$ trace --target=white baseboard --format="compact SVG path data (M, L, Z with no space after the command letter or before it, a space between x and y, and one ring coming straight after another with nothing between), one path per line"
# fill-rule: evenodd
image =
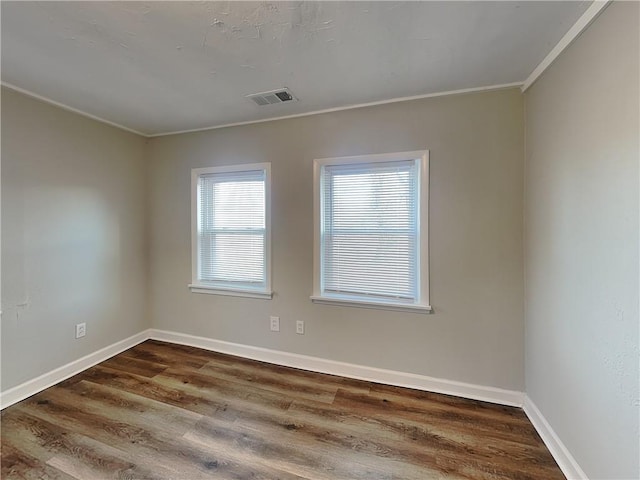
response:
M0 393L0 408L3 409L33 395L89 368L148 339L149 339L149 329L115 343L44 374L10 389Z
M555 432L537 407L529 397L525 394L523 409L562 471L568 480L588 480L588 478L572 455Z
M0 393L0 408L3 409L58 383L148 339L152 339L196 347L208 350L252 359L284 366L379 383L456 396L510 406L522 407L549 450L568 480L589 480L586 475L531 399L522 392L472 384L408 373L353 364L293 353L274 350L174 332L154 329L148 329L104 348L8 390Z
M304 355L239 344L163 330L150 329L150 338L157 340L201 348L208 350L290 367L379 383L456 396L505 405L522 407L523 393L521 392L436 378L415 374L377 368L347 363Z
M379 383L456 396L505 405L521 407L523 399L522 392L472 384L408 373L353 364L298 354L239 344L213 339L154 329L148 329L19 385L0 393L0 408L3 409L39 392L89 368L148 339L153 339L201 348L208 350L301 369Z

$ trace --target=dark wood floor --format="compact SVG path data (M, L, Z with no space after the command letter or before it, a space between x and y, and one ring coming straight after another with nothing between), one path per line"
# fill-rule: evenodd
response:
M147 341L39 394L2 411L1 473L3 479L200 479L364 479L480 479L486 480L565 479L561 472L521 409L301 371L156 341Z

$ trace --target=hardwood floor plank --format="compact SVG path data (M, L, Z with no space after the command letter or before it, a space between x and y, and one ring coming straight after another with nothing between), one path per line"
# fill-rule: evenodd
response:
M84 398L83 412L75 412L73 406L80 400L72 394L56 391L54 387L47 395L47 403L28 402L20 407L21 411L48 423L55 418L64 422L66 428L76 433L87 433L96 444L103 446L109 445L121 451L135 452L136 461L144 472L134 472L133 477L154 478L153 469L157 467L165 471L163 478L183 478L188 479L209 478L213 472L231 479L259 478L263 479L282 478L295 478L269 468L258 469L254 466L238 464L222 452L213 452L205 449L195 442L189 442L170 423L156 424L151 432L143 418L130 423L120 418L119 412L103 402L102 408ZM82 457L80 463L67 456L56 455L47 462L80 478L93 478L88 474L99 460L98 453L105 449L94 447L93 451L84 450L86 458ZM109 469L119 472L117 478L128 475L135 466L125 462L115 463L112 460ZM102 472L100 478L108 478Z
M371 383L365 381L306 371L299 369L271 364L212 352L215 357L202 368L205 369L211 366L230 369L234 372L250 372L254 375L264 375L270 378L278 379L282 382L290 384L309 385L309 384L322 385L328 387L347 389L355 392L368 393L371 387Z
M287 446L278 449L275 438L270 441L258 440L254 437L245 434L241 442L231 444L220 440L226 438L217 427L206 431L197 431L188 433L186 437L210 448L227 449L228 454L233 455L240 462L255 465L272 465L295 478L306 478L316 480L327 480L339 478L375 480L390 480L391 476L377 469L374 465L360 462L351 455L349 461L336 468L335 458L329 458L325 455L314 455L307 451L294 450ZM283 451L287 454L283 456L277 454Z
M511 440L519 442L526 441L533 445L540 445L539 439L533 436L535 430L523 413L512 407L502 407L506 409L502 414L497 414L495 410L481 410L456 406L448 407L437 401L404 399L401 394L378 396L374 394L363 395L345 391L339 391L334 402L334 406L348 410L352 409L364 414L376 417L383 417L390 414L408 420L443 424L448 429L469 432L473 431L484 439L488 436L492 438L499 438L506 441ZM522 416L513 416L520 412Z
M204 365L196 367L201 368L208 366L214 366L257 375L264 374L273 378L282 377L301 384L319 384L361 392L368 393L371 384L365 381L312 372L294 368L276 365L235 356L206 351L206 355L195 357L200 361L207 361ZM168 362L172 359L179 358L187 363L194 358L189 353L194 348L186 346L157 341L150 341L139 345L140 350L144 350L145 354L158 360L164 359ZM178 364L174 361L172 366L180 368L193 366L186 364Z
M124 356L150 361L160 364L165 364L171 367L186 367L199 369L211 360L209 356L195 352L187 353L183 350L181 345L172 345L151 340L137 345L123 353Z
M325 414L331 408L321 403L304 410L297 410L295 401L287 412L289 416L285 419L264 416L260 418L253 417L247 421L237 420L238 425L247 428L258 428L272 436L289 437L291 442L310 448L317 448L334 452L347 452L358 457L367 464L386 463L393 461L401 461L407 468L412 465L415 478L429 478L446 473L452 478L465 478L458 475L457 466L459 459L453 458L446 450L422 445L412 445L401 435L388 429L382 429L380 424L374 424L361 417L343 413L339 419ZM309 406L307 401L304 406Z
M278 374L240 368L230 368L227 366L222 366L210 362L199 369L200 373L208 377L226 380L245 387L261 389L281 395L287 395L294 389L297 397L328 403L332 403L339 386L330 386L319 382L311 383L307 380L299 380L294 377L289 377L286 375Z
M559 480L565 478L521 409L483 402L348 379L269 364L165 342L147 341L7 409L2 412L2 478L102 479L113 478L185 479L428 480Z
M533 442L521 442L517 434L506 440L499 430L497 434L486 428L479 430L474 419L470 420L457 418L454 423L449 419L444 421L425 415L417 416L411 412L403 412L404 406L381 401L382 407L377 410L363 408L358 404L347 406L340 403L337 399L334 405L329 406L307 402L294 402L288 411L295 420L302 422L314 422L318 418L323 418L327 424L339 425L342 430L350 428L353 435L368 434L367 439L373 442L380 442L388 448L392 445L402 445L402 450L394 454L411 463L415 457L419 464L427 462L421 455L430 451L440 456L455 459L469 457L469 461L476 461L475 468L479 469L485 464L490 464L502 478L529 478L525 476L520 477L509 468L515 462L529 462L535 465L538 474L552 475L548 478L564 478L560 476L553 476L553 472L558 472L557 466L542 443L530 445Z
M160 478L161 469L149 471L135 464L125 451L116 449L110 446L41 418L19 409L14 409L11 414L3 417L3 448L6 443L13 445L23 453L28 452L41 461L41 466L46 465L61 471L66 475L81 480L89 478ZM21 438L16 442L16 435L12 435L11 439L7 439L6 429L14 430L21 429ZM77 476L73 474L79 471L92 471L90 476Z
M372 384L369 394L369 398L390 402L396 401L404 406L428 412L435 410L450 412L453 418L458 414L482 417L493 420L497 419L501 421L528 427L532 433L535 430L522 410L519 408L446 395L376 384ZM345 394L349 395L350 391L344 390Z
M249 421L241 422L237 419L232 425L206 417L201 420L193 431L188 432L185 436L207 445L223 447L230 444L235 454L247 462L260 463L268 462L278 466L282 470L298 475L316 480L341 478L374 480L391 478L391 468L384 468L377 458L366 455L354 456L352 451L345 453L339 449L329 448L323 440L324 435L313 437L304 432L289 428L292 424L286 412L274 412L270 418L278 418L274 428L256 428L255 424ZM256 414L245 417L256 419Z
M232 398L238 400L243 400L279 408L286 409L292 401L290 391L286 393L282 392L275 392L269 389L262 388L260 384L254 384L232 381L209 375L200 371L186 371L178 369L169 369L161 374L154 377L154 381L161 385L171 388L180 389L191 392L197 391L201 395L205 397L211 395L221 398ZM318 397L319 401L324 397Z
M10 444L4 443L2 449L0 460L0 478L8 480L40 480L45 478L52 480L74 480L74 477L70 476L63 472L45 463L40 459L33 457L14 447Z
M150 378L160 373L168 368L168 365L166 365L151 361L123 355L119 355L102 362L102 366Z
M206 396L194 395L184 391L173 388L169 388L157 383L154 380L106 368L99 365L81 374L83 379L90 382L111 387L123 391L136 394L143 397L155 400L180 408L186 409L199 414L213 416L225 414L230 404L223 398L217 398L213 395Z
M105 386L83 381L63 389L52 388L47 398L58 403L64 402L71 405L81 403L83 412L103 416L129 425L143 428L147 425L157 425L156 429L161 429L175 436L180 436L193 427L202 419L203 415L180 408L174 408L164 403Z

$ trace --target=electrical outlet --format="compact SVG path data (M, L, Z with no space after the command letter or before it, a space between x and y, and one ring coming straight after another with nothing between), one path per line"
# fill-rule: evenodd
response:
M280 318L277 316L270 316L270 330L275 332L279 332L280 330Z
M299 320L297 321L296 322L296 333L302 335L304 334L304 321L300 320Z
M76 324L76 330L75 335L76 339L83 337L86 335L86 323L79 323L81 324Z

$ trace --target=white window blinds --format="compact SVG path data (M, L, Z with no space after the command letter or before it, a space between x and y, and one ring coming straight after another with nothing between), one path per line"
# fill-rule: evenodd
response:
M417 160L324 165L321 170L321 236L320 240L321 294L363 298L398 303L417 303L419 296L419 169Z
M230 172L202 174L198 176L197 193L197 283L201 284L234 289L265 290L267 286L267 237L265 190L266 170L247 170Z

